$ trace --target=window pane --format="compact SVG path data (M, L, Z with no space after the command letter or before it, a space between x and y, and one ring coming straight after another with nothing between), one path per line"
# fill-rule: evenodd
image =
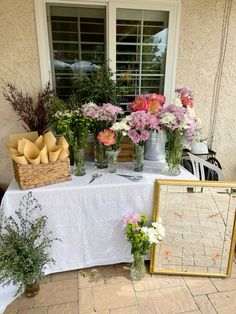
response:
M68 98L71 94L72 82L72 78L77 76L90 74L91 70L104 63L106 57L105 54L106 49L105 44L105 36L106 38L105 27L106 15L105 8L89 7L90 8L81 7L49 6L48 9L48 14L50 22L50 27L51 33L49 37L51 39L52 61L52 65L54 76L54 80L57 93L61 98Z
M116 34L116 71L117 79L120 79L123 85L126 86L128 91L123 100L124 107L138 95L149 93L164 93L164 84L168 28L168 12L161 11L122 9L117 9Z

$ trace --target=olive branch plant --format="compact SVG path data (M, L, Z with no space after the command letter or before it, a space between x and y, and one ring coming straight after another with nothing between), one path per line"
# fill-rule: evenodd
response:
M11 216L7 218L2 215L0 222L0 284L7 285L11 283L19 285L16 294L22 292L27 285L31 285L44 276L44 268L46 264L55 263L55 259L51 258L48 250L52 245L53 241L58 239L52 237L52 231L46 232L45 229L48 220L45 215L37 216L38 212L42 211L42 208L37 199L33 196L31 191L26 195L24 195L19 204L19 208L15 212L15 219Z

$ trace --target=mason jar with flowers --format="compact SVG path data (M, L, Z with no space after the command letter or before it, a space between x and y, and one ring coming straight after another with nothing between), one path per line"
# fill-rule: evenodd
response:
M129 119L130 128L128 132L128 136L132 141L134 145L133 157L134 163L134 170L139 172L143 171L144 161L144 145L148 138L151 130L158 130L160 127L159 122L159 118L158 118L151 114L147 112L143 111L135 111L137 112L132 112Z
M126 136L130 128L129 121L129 116L128 116L124 118L119 122L115 122L110 129L106 129L102 131L98 134L97 138L101 144L105 146L107 156L108 160L108 172L113 173L117 171L118 165L118 157L120 150L120 143L123 136Z
M148 160L159 161L165 159L165 145L166 139L165 135L164 130L161 129L157 130L152 130L150 131L148 140L145 142L144 153L144 158ZM166 99L165 96L158 94L147 94L147 95L136 97L134 101L130 105L130 109L132 112L141 111L145 111L153 115L158 118L160 115L164 104Z
M151 223L145 215L135 213L133 214L126 214L123 218L123 222L126 226L126 236L127 240L131 243L131 253L133 256L133 262L130 269L130 275L132 280L139 280L143 278L146 274L146 270L144 262L145 257L150 251L152 245L160 243L164 239L165 235L165 229L162 224L160 218L155 222Z
M115 121L118 115L124 112L121 107L116 106L109 103L106 103L101 106L99 106L93 103L89 103L82 106L82 110L85 117L88 117L92 119L92 131L94 134L94 153L95 165L99 168L107 168L108 164L105 146L98 139L98 134L105 129L109 129Z
M60 134L64 135L70 146L73 153L75 167L73 172L76 176L80 176L85 175L86 171L85 164L84 151L87 145L87 141L92 120L88 117L85 117L81 109L76 109L74 110L70 110L58 111L51 117L52 121L52 126L55 131Z
M164 108L160 117L160 123L164 128L166 133L167 139L167 147L166 158L167 166L164 170L165 175L166 174L175 176L180 174L180 165L182 154L183 147L186 142L191 142L199 129L199 121L195 118L195 114L192 105L193 96L190 97L191 91L183 87L184 93L184 105L182 102L182 97L180 91L183 89L177 89L178 93L177 97L174 101L174 103ZM186 89L188 92L189 105L187 102L186 97L187 94Z

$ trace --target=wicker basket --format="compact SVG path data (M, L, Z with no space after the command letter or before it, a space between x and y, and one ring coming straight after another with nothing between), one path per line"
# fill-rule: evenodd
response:
M15 178L22 190L29 189L62 182L71 180L71 176L69 159L67 158L66 160L62 161L51 162L47 164L40 164L36 165L34 164L26 165L22 165L18 164L13 160L13 166Z

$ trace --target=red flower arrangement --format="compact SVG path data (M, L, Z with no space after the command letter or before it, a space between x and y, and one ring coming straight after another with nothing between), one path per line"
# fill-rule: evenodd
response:
M154 115L158 115L158 114L161 110L164 104L166 99L165 96L158 94L148 94L144 96L140 96L136 97L134 101L130 104L130 108L132 112L141 111L145 111L150 113Z

